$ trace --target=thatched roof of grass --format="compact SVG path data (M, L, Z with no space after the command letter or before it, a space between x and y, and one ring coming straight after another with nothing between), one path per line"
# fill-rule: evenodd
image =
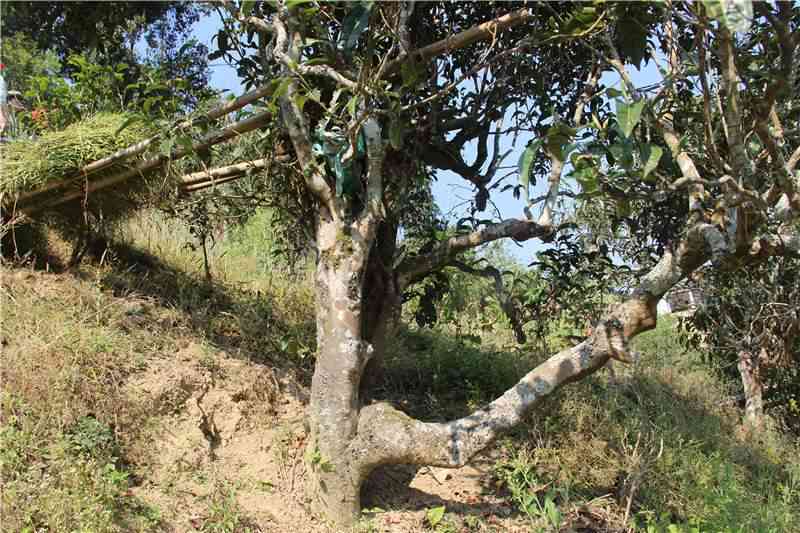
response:
M135 120L120 128L134 116L126 113L101 113L71 125L61 131L46 133L34 140L16 140L0 147L0 166L2 173L0 180L0 193L13 194L34 190L46 185L50 181L61 180L72 177L80 168L87 164L144 139L156 133L155 128L143 120ZM105 171L89 175L88 180L94 180L120 168L118 164Z

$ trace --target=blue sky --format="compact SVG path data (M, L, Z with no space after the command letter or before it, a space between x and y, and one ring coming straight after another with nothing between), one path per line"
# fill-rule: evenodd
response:
M467 214L468 201L474 194L471 185L457 175L449 171L440 171L433 185L433 193L443 213L448 214L453 221ZM234 68L219 59L211 63L211 83L214 88L227 90L231 94L238 95L244 92ZM497 207L502 218L523 217L524 201L515 199L510 190L503 193L493 193L492 200ZM215 12L199 21L195 29L194 36L212 51L216 49L216 43L211 40L221 26L220 20ZM516 145L512 147L512 136L505 136L501 141L501 153L509 149L513 150L504 161L503 166L516 166L521 154L531 137L531 134L521 134L517 139ZM536 251L542 248L540 241L535 240L524 243L519 246L511 242L505 247L516 259L525 264L533 262ZM661 77L654 62L650 61L641 71L633 70L630 75L637 86L645 86L659 81ZM608 87L619 87L619 75L607 71L601 78L601 83ZM539 180L531 192L531 197L540 196L546 192L546 180ZM466 148L466 162L474 161L475 145ZM512 175L504 181L515 185L517 177ZM502 176L513 169L499 170L496 177ZM534 217L538 214L535 210Z

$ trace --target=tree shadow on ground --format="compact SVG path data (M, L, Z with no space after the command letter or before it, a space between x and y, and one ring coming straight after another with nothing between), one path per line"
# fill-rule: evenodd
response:
M497 466L522 461L519 450L525 450L524 460L542 494L545 487L567 489L571 502L559 497L559 504L585 505L597 498L607 498L623 524L629 499L631 518L638 511L652 511L673 523L685 523L703 513L715 523L735 524L757 514L766 484L772 492L779 483L790 483L783 463L765 439L743 437L740 412L724 404L723 387L711 377L713 372L663 364L622 371L622 382L609 378L602 371L577 384L567 386L541 403L524 424L489 450L489 467L481 479L482 499L471 503L455 496L447 485L464 482L457 469L449 482L420 484L420 470L402 466L387 467L375 473L368 483L365 496L370 505L408 510L441 505L459 516L487 514L511 504L508 481L497 474ZM460 417L496 398L545 357L537 353L526 357L517 352L504 352L434 330L423 331L404 329L388 353L384 387L377 395L418 418L439 421ZM741 497L752 497L747 507L739 501ZM716 490L720 496L708 496Z
M117 296L137 296L152 300L160 307L174 311L169 319L157 321L147 327L184 328L230 356L265 365L292 369L301 383L308 384L313 366L313 357L302 359L292 348L296 346L307 346L314 343L315 328L312 315L303 321L289 321L281 316L281 303L267 294L240 289L188 273L164 262L152 255L126 244L112 244L108 247L113 268L104 270L100 282L103 287L109 289ZM93 276L80 270L75 275L82 276Z

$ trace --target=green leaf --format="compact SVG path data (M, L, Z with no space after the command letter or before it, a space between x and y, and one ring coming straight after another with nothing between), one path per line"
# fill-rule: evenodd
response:
M436 527L440 523L444 516L445 512L445 506L440 506L428 509L426 513L426 519L430 527Z
M241 5L240 10L240 14L244 16L249 16L253 12L255 5L255 0L244 0Z
M590 29L597 21L599 14L595 6L582 6L572 13L569 18L561 29L561 33L571 36L579 36Z
M625 137L630 137L635 127L640 121L645 102L646 101L642 100L628 104L617 99L616 109L617 115L617 120Z
M630 170L633 166L634 161L633 156L632 146L630 142L623 142L625 141L610 145L609 149L615 161L615 163L620 165L627 170Z
M162 155L171 155L173 149L175 145L175 140L170 138L162 140L159 146L159 150Z
M656 145L648 144L643 147L641 155L644 162L643 169L643 178L646 179L651 172L656 169L663 154L663 149Z
M355 118L356 114L356 110L358 101L358 96L354 95L348 102L346 107L351 117Z
M276 101L285 94L286 94L290 85L293 79L286 77L284 78L279 78L275 89L272 94L272 102Z
M403 81L403 87L410 88L415 86L417 81L419 80L424 69L424 67L420 65L411 57L401 64L401 74Z
M359 2L354 4L350 11L343 21L341 33L339 37L339 44L347 55L355 48L361 35L365 32L368 26L372 7L372 2Z
M594 157L588 154L581 154L576 152L570 158L573 169L570 173L569 176L575 179L581 186L584 193L592 192L597 190L598 179L599 173L596 161Z
M316 57L318 58L313 58L303 62L303 65L310 66L316 65L327 64L330 62L330 59L326 57Z
M389 138L391 146L396 150L400 150L403 146L403 140L405 132L404 129L404 125L401 120L397 119L391 120L389 131Z
M753 9L752 0L702 0L710 17L717 20L730 31L741 32L745 32L749 31L753 18Z
M142 117L138 115L134 115L125 120L119 128L114 132L114 136L116 136L126 128L137 121L141 121Z
M577 132L576 129L562 122L557 122L548 129L546 136L546 146L549 152L550 152L563 161L569 149L569 145Z
M301 94L299 93L295 95L294 101L298 108L302 111L306 102L310 99L313 100L318 101L318 95L313 93Z
M182 135L175 138L177 144L181 146L181 148L187 152L193 152L193 142L192 138L188 135Z
M225 51L229 50L229 44L228 37L227 33L223 30L219 30L217 34L217 39L218 47L220 51Z
M638 70L648 53L647 38L648 34L645 26L635 18L629 16L618 21L616 33L617 37L617 46L619 51L623 58L627 58Z
M520 157L518 164L520 174L519 178L519 182L522 188L522 193L526 204L528 203L529 197L529 188L530 174L533 162L542 144L542 138L530 142Z
M286 7L290 10L299 5L313 1L314 0L286 0Z
M143 104L143 110L145 114L149 114L151 109L154 104L158 102L162 98L155 96L150 97L146 98Z

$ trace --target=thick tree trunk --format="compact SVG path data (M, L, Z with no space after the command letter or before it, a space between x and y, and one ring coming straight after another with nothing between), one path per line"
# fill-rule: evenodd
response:
M740 374L744 391L745 399L745 420L752 425L760 425L763 415L763 386L760 373L758 356L751 351L742 349L739 353L738 367Z
M318 233L320 248L316 278L318 355L312 383L310 414L311 437L307 455L313 504L317 511L337 523L351 524L360 514L359 490L364 476L349 447L357 432L359 408L359 386L364 369L372 354L372 346L363 340L363 304L365 272L367 268L370 242L354 231L348 235L350 227L340 221L328 220L320 223Z
M366 286L372 286L371 256L377 228L361 222L346 223L339 219L322 217L318 227L317 312L319 351L313 382L309 417L311 430L308 452L312 499L318 512L341 527L352 525L360 514L359 495L361 484L375 467L387 464L421 464L454 468L462 466L500 435L521 422L524 416L544 398L566 384L581 379L605 365L612 358L628 362L636 357L628 348L628 341L637 334L655 326L657 302L666 291L708 258L703 250L708 248L708 225L698 225L675 250L668 250L657 265L646 275L628 300L610 309L585 342L554 355L529 373L497 400L464 418L446 423L427 423L413 419L386 403L362 404L359 387L366 367L374 353L371 340L382 331L366 313L373 311Z

